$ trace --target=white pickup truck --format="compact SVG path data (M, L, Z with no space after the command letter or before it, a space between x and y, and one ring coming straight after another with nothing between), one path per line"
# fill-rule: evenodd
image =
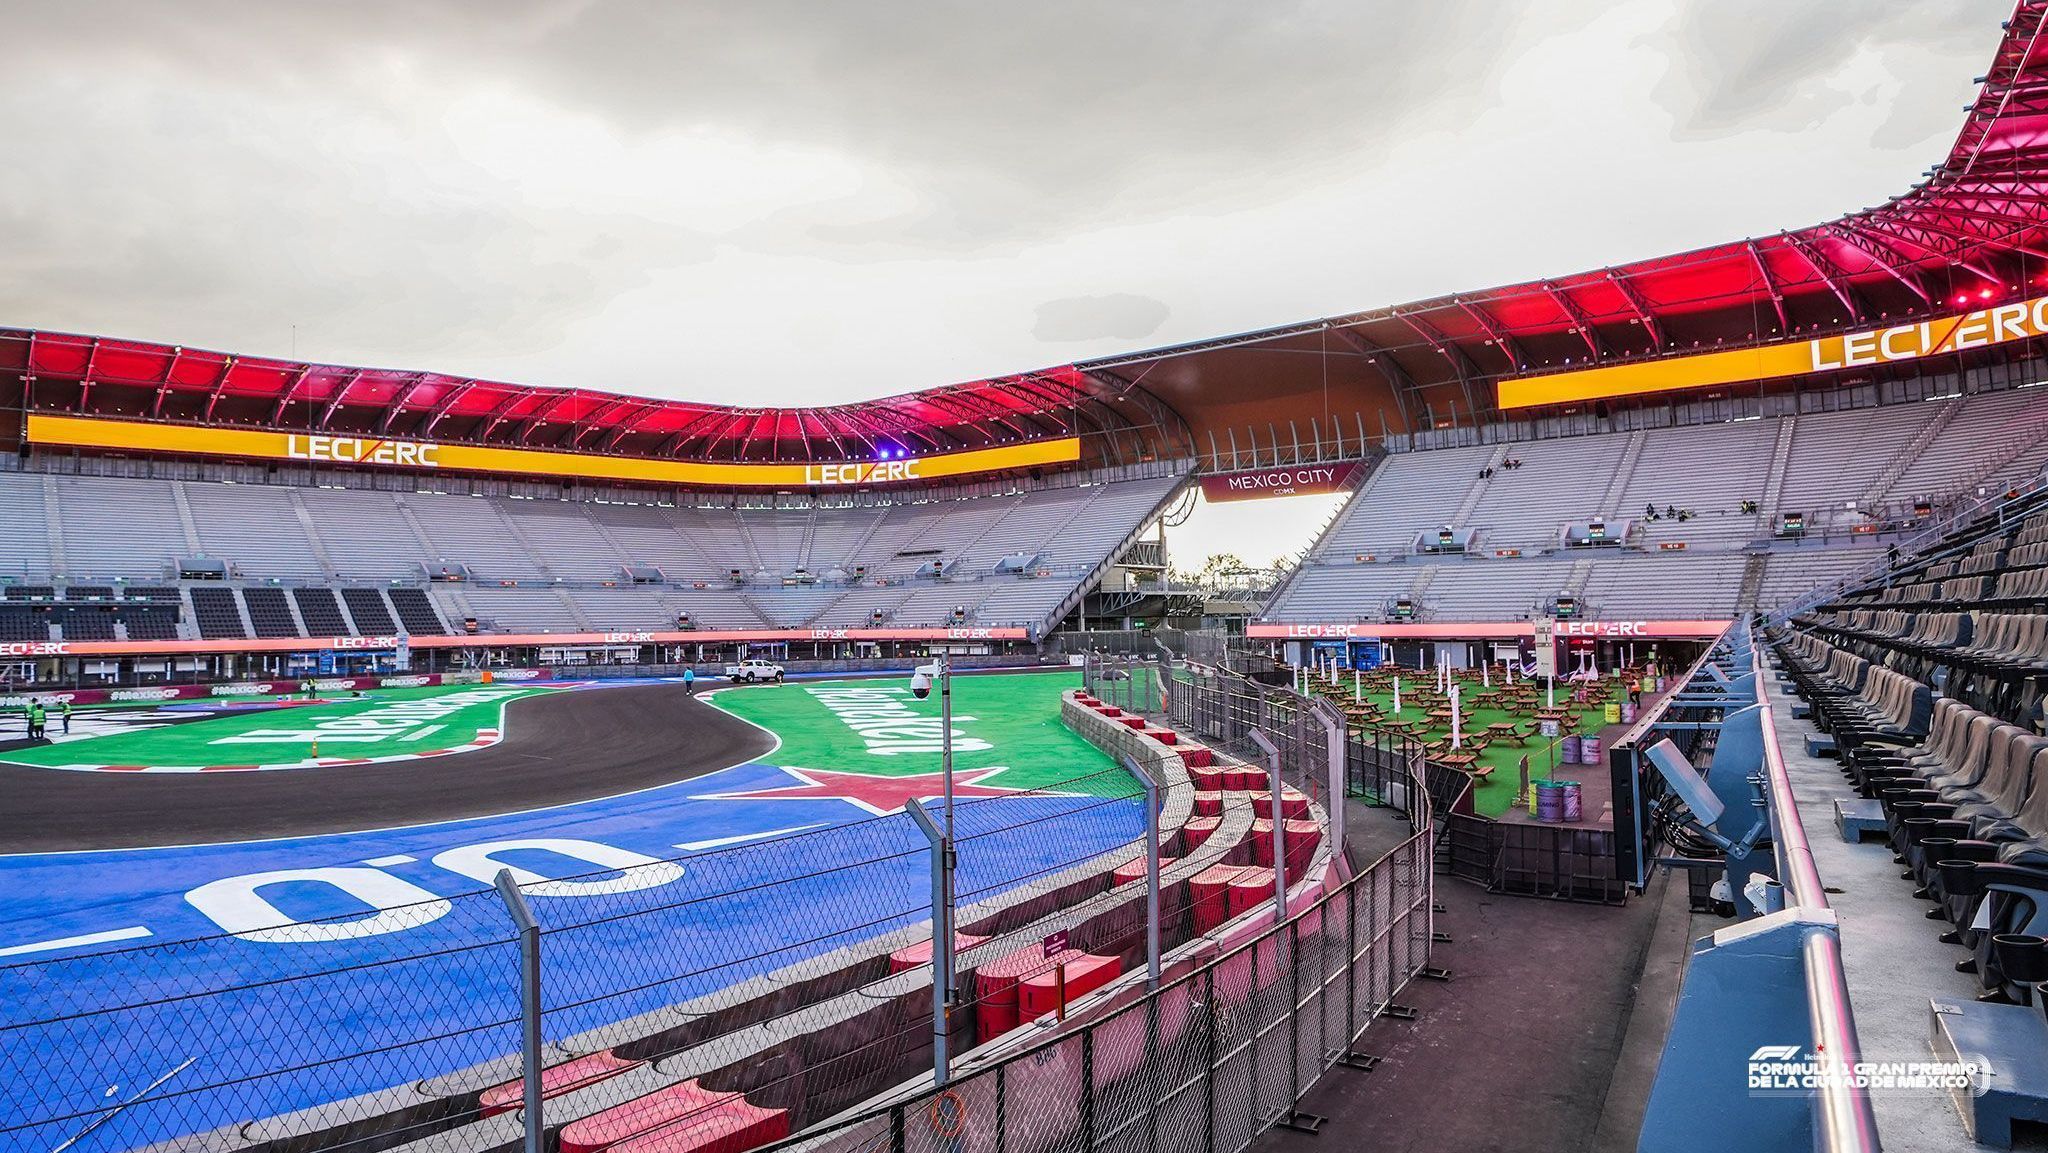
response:
M756 659L749 659L736 664L727 665L724 669L725 676L732 681L747 683L770 682L779 682L784 679L785 671L782 666L766 660Z

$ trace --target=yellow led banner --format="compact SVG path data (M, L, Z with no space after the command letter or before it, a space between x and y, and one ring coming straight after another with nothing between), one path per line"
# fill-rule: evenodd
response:
M1079 439L1070 437L928 456L870 461L782 463L686 462L343 435L201 427L32 413L27 416L27 439L34 445L356 465L383 466L434 471L478 472L643 483L735 487L819 488L921 481L1030 466L1070 463L1080 460Z
M1511 409L1763 380L1902 361L2048 335L2048 297L1991 307L1961 315L1937 318L1845 335L1501 381L1498 386L1500 408Z

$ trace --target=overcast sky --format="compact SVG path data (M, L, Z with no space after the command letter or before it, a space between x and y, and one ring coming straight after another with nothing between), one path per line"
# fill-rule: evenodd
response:
M613 0L0 2L10 48L0 76L0 324L736 403L811 403L850 400L1590 267L1813 223L1901 192L1946 151L2011 7L2007 0L1579 0L924 3Z

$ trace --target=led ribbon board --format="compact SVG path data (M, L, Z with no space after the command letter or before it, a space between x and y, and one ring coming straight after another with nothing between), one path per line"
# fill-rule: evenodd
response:
M1068 437L934 455L868 461L740 463L662 460L349 435L205 427L70 416L32 412L27 415L26 437L35 446L177 454L438 471L509 474L603 481L724 487L823 488L913 482L1033 466L1073 463L1080 459L1080 439Z
M1815 339L1499 381L1499 407L1512 409L1772 379L1910 360L2048 335L2048 297L1990 307L1963 314Z

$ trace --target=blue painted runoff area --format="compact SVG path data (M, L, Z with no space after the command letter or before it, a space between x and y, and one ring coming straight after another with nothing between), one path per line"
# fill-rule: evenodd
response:
M785 769L752 764L634 794L526 813L372 832L211 846L0 857L0 1149L50 1149L87 1131L66 1153L119 1151L409 1085L517 1052L517 956L511 924L489 881L500 867L517 870L543 929L545 1036L554 1041L681 1002L930 919L927 842L902 812L879 817L840 797L729 798L729 794L801 784ZM1020 794L958 803L962 903L986 899L1143 837L1142 802L1136 798Z

